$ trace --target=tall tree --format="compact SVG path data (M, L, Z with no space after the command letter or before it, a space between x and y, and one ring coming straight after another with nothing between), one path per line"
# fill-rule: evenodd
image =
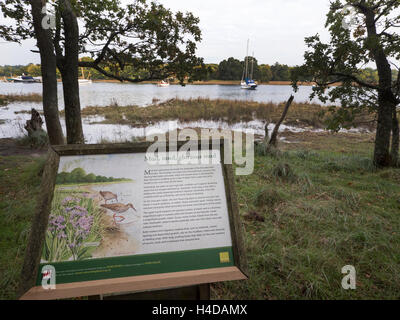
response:
M56 14L57 20L54 41L57 59L57 65L62 77L65 109L65 116L67 136L67 144L84 144L84 137L82 125L80 100L79 93L78 71L79 59L79 29L77 17L73 8L69 0L60 0L56 5ZM61 40L61 30L63 24L64 44L64 49L63 51L60 44Z
M379 167L393 165L397 165L399 148L399 124L397 114L397 107L400 102L400 77L392 79L392 68L400 57L400 37L396 29L400 27L400 16L397 10L400 6L400 0L334 0L331 4L327 19L326 26L329 30L331 38L330 43L323 43L318 35L306 38L306 44L310 50L305 53L305 64L296 70L292 77L295 83L300 74L308 76L318 84L313 90L311 97L318 96L320 100L334 102L340 100L342 107L338 109L332 106L331 111L333 115L330 125L330 129L339 130L345 122L351 122L357 114L366 110L376 114L377 124L374 157L374 164ZM378 82L365 76L362 67L372 63L376 65L378 76ZM340 86L328 89L329 84L341 82Z
M242 77L243 70L243 66L241 62L238 60L232 57L231 57L226 60L221 61L218 68L218 76L220 80L240 80Z
M282 65L277 62L275 64L271 66L272 77L272 81L290 81L290 70L289 66L285 65Z
M75 6L76 13L82 22L84 28L79 37L80 53L91 53L93 61L80 61L78 66L92 68L104 75L118 80L136 83L148 80L160 80L173 76L178 78L182 84L186 79L190 80L196 72L195 68L202 64L202 60L195 55L197 43L201 40L201 32L198 26L199 20L190 13L184 14L180 12L175 13L154 1L149 3L145 0L135 0L124 6L117 0L94 1L88 0L81 0ZM135 77L123 76L126 67L136 71L145 70L145 72L136 72Z
M64 144L63 134L59 118L58 105L56 65L56 57L52 40L51 30L43 28L42 23L45 15L42 11L44 3L40 0L31 0L28 2L24 2L17 0L6 0L0 3L0 8L4 16L16 20L17 26L5 25L0 25L0 36L6 40L19 43L23 40L35 37L37 41L37 45L39 49L41 58L41 68L43 88L43 108L48 135L50 143L56 145Z
M268 65L263 64L259 66L259 80L266 83L272 80L272 74L271 67Z
M248 68L249 76L252 76L253 79L258 80L260 79L260 68L258 64L258 60L254 57L253 56L249 56L245 58L246 59L242 62L242 66L245 66L246 60L247 58L248 64Z
M56 18L55 28L48 31L51 38L51 46L45 47L55 53L57 64L63 79L66 118L67 136L68 143L83 143L83 137L80 110L78 76L78 67L92 68L105 76L122 81L127 81L135 83L147 80L157 80L174 76L183 84L185 80L191 81L197 67L202 64L202 60L195 55L196 45L201 39L201 32L198 26L199 20L190 13L173 12L157 2L149 2L145 0L133 0L126 4L119 0L42 0L43 4L47 2ZM32 16L27 14L27 3L22 0L6 0L2 6L5 10L6 16L16 20L17 26L4 26L0 31L4 34L8 32L23 35L27 38L33 35L29 28L32 22ZM123 71L127 68L139 71L134 73L134 77L126 76ZM91 54L92 60L79 60L79 54Z

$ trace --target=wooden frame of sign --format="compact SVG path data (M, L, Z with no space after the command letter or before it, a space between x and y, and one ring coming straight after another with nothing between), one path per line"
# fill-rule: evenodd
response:
M35 215L33 219L21 275L20 290L21 300L41 300L60 299L85 296L93 296L103 294L112 294L126 292L141 292L175 288L206 284L224 281L243 280L247 279L247 264L243 240L242 231L235 191L232 165L224 164L224 140L216 141L220 148L222 170L223 174L232 243L233 266L206 269L143 275L88 281L57 284L56 290L45 290L37 281L42 252L47 230L53 197L55 190L56 180L61 156L104 155L136 153L145 153L151 143L100 145L76 145L54 146L50 148L47 157L47 161L43 172L41 186L41 195L38 200ZM179 142L174 147L179 148L187 142ZM202 141L196 142L201 150ZM213 147L213 143L209 141L210 151ZM172 146L167 144L167 152Z

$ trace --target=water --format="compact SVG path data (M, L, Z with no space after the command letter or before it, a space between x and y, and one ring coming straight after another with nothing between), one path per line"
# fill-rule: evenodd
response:
M291 86L260 85L256 91L249 91L240 89L239 85L188 85L184 87L177 85L162 88L152 84L93 83L80 86L81 108L89 106L107 106L116 102L119 106L135 105L145 107L153 103L153 99L158 99L160 102L175 98L186 99L204 97L202 98L240 100L262 102L273 102L277 103L286 101L293 92ZM133 128L128 125L107 125L99 124L93 125L89 123L101 121L101 117L89 117L83 119L83 128L87 143L96 143L105 139L113 142L117 142L129 140L133 137L142 136L146 134L162 133L172 129L189 127L212 128L220 128L247 131L252 130L262 135L264 123L257 121L249 123L239 123L232 126L222 122L203 121L191 123L163 122L144 128ZM30 118L30 114L15 114L16 111L30 110L32 107L42 111L42 103L16 102L0 108L0 138L17 137L23 135L25 122ZM0 82L0 94L17 94L42 93L42 84L36 84L8 83ZM312 90L312 86L301 86L295 96L295 102L306 102ZM64 109L62 85L58 84L59 96L59 108ZM65 122L62 118L63 131L65 135Z
M213 99L248 100L259 102L282 102L287 100L293 92L292 87L287 85L283 86L265 85L260 85L255 91L241 90L239 85L188 85L184 87L177 85L162 88L152 84L140 84L98 83L80 85L80 90L81 104L82 108L89 106L107 106L116 101L121 106L133 105L146 106L152 103L154 98L163 101L174 98L186 99L203 97ZM0 82L0 94L4 94L11 93L15 94L42 93L42 84L36 84L8 83ZM295 102L306 102L312 90L312 86L301 86L295 96ZM58 84L59 102L59 108L63 108L63 98L62 85Z

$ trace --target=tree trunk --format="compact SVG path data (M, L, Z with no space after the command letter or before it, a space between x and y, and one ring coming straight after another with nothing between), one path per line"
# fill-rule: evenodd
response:
M374 162L375 166L380 167L386 167L391 165L390 148L390 143L392 130L392 126L393 120L392 113L393 107L390 101L388 101L387 93L378 92L379 97L378 120L376 134L374 156Z
M364 6L362 10L365 14L368 37L368 42L369 49L375 61L379 77L378 102L379 100L378 111L378 121L376 135L374 157L374 164L378 167L385 167L391 165L390 152L390 144L393 120L393 109L395 106L395 98L392 89L392 71L384 49L379 41L377 33L375 17L375 12L370 8Z
M286 116L291 105L294 99L294 97L292 94L285 106L284 110L280 119L275 126L275 127L272 133L271 138L269 142L268 147L273 146L275 147L277 143L277 138L280 126L286 117Z
M44 16L42 13L42 0L31 0L32 15L35 34L37 41L37 45L39 49L41 58L41 68L43 92L43 107L46 125L49 138L50 144L55 145L60 145L64 144L64 139L59 116L58 105L57 80L56 69L56 58L53 44L51 40L51 35L50 30L46 30L42 28L42 20Z
M79 29L77 19L69 0L63 0L61 7L61 16L64 22L65 44L65 56L62 62L62 66L60 69L63 81L63 88L65 108L65 115L67 135L67 144L84 144L84 138L82 126L81 111L79 92L79 84L78 79L79 47L78 43L79 37Z
M398 159L400 142L399 139L400 139L399 134L400 134L399 129L399 122L398 120L396 106L393 110L392 136L391 155L391 161L393 166L398 166L399 164L399 157Z
M80 101L79 94L79 85L77 75L72 70L68 70L62 73L61 71L63 82L63 88L65 108L65 116L67 136L67 144L83 144L84 142L83 130L82 126L81 113Z

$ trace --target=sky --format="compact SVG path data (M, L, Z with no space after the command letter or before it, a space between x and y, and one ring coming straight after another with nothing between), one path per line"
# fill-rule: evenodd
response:
M253 51L259 63L272 64L276 62L291 65L297 65L302 63L305 49L304 38L319 33L323 39L328 39L328 34L324 27L326 16L329 6L329 0L195 0L159 0L164 6L175 11L191 12L200 19L200 24L203 40L198 46L197 56L203 57L206 63L217 63L229 57L234 57L242 60L246 53L247 39L250 39L250 55ZM30 51L35 48L35 40L25 41L22 45L7 43L0 39L0 65L9 65L35 63L40 63L40 56ZM0 19L4 20L1 15Z

